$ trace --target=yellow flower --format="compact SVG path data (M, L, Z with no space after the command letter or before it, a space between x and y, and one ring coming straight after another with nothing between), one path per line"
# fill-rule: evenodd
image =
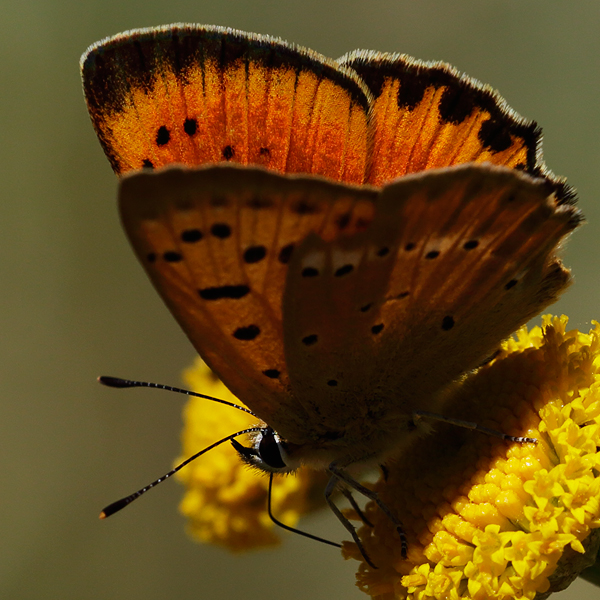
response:
M359 531L367 552L378 569L369 568L353 543L345 544L345 555L362 561L358 575L358 586L377 600L401 598L529 598L565 587L595 558L600 524L600 455L597 451L600 441L600 326L597 322L589 334L566 330L567 318L545 317L542 328L522 329L504 344L498 358L481 368L457 389L443 412L449 416L465 419L510 435L537 438L538 444L509 443L449 425L437 425L435 434L419 439L406 457L389 466L388 475L373 486L387 506L402 519L409 544L407 560L402 558L401 544L392 524L372 503L366 506L366 516L374 527L362 526Z
M230 443L226 442L211 450L178 473L178 477L187 488L179 509L188 519L188 531L195 539L223 546L233 551L240 551L279 543L279 538L267 513L267 499L268 477L242 463ZM227 435L257 424L257 419L246 413L202 398L190 397L184 411L184 429L182 435L182 456L176 461L179 462ZM274 515L287 525L295 526L300 515L323 503L323 490L327 478L325 474L304 470L293 475L275 477L273 484L272 504ZM192 367L185 371L184 378L188 387L201 393L242 405L214 375L198 357ZM250 445L241 436L240 442Z

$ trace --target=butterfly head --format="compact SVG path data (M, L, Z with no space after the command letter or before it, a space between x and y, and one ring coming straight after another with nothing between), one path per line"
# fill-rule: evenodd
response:
M299 465L290 456L288 445L271 427L267 426L258 431L253 435L252 446L248 447L244 446L234 439L231 440L232 445L244 462L262 471L269 473L288 473L296 469Z

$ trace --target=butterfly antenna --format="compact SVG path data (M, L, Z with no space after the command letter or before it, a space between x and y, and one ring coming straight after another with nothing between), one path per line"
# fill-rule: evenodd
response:
M285 524L280 521L273 515L272 508L272 487L274 474L272 472L269 478L268 497L267 506L270 519L278 526L286 530L313 540L336 547L341 548L341 544L328 540L292 527Z
M119 511L141 496L145 493L165 480L169 478L195 459L223 443L243 434L261 431L262 427L254 427L245 429L229 435L216 442L188 458L164 475L132 494L110 504L103 509L99 516L100 520L106 518Z
M159 389L205 399L220 403L240 410L258 418L257 415L247 408L224 400L192 391L167 385L149 382L129 380L110 376L99 376L98 382L108 387L119 388L145 387L148 388Z

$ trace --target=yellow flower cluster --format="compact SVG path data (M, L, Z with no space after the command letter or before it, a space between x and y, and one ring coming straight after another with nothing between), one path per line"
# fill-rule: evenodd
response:
M400 542L392 524L375 506L367 505L366 514L373 527L362 526L360 533L367 552L379 569L373 570L363 562L358 573L359 587L378 600L402 598L435 599L530 598L564 588L594 559L600 538L594 530L600 526L600 453L600 325L596 323L591 333L566 332L567 317L553 318L543 318L543 328L521 329L515 339L507 340L500 355L490 364L482 368L456 389L444 412L511 435L537 438L538 444L509 443L452 426L436 426L436 434L418 440L408 457L390 465L388 475L374 486L385 503L403 520L409 542L408 559L402 559ZM346 555L362 560L354 544L345 545Z
M187 488L179 509L188 520L188 532L197 540L227 547L232 552L279 544L279 537L267 512L267 498L268 478L242 462L230 443L226 442L208 452L178 473L178 477ZM182 456L176 461L179 462L227 435L257 424L257 419L246 413L202 398L190 397L184 411L184 429L182 435ZM321 504L326 475L304 470L294 475L276 477L273 483L272 506L274 515L287 525L295 526L300 515ZM214 375L198 357L192 367L185 371L184 378L188 387L204 394L242 405ZM241 436L239 441L248 446L247 436Z

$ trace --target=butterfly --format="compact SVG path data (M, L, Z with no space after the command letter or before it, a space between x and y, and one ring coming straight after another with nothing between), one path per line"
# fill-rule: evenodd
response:
M355 465L380 464L406 453L415 436L414 415L419 410L442 414L451 386L485 361L506 337L556 299L570 283L570 274L556 255L558 246L581 221L571 188L547 169L542 159L540 128L516 115L496 92L442 63L426 63L401 55L356 50L336 61L274 38L216 27L175 25L127 32L91 46L81 60L84 90L92 122L113 169L120 177L119 202L123 226L145 271L199 354L228 387L263 421L251 448L235 445L243 459L269 472L287 472L302 465L331 472L331 488L341 480L361 491L347 470Z

